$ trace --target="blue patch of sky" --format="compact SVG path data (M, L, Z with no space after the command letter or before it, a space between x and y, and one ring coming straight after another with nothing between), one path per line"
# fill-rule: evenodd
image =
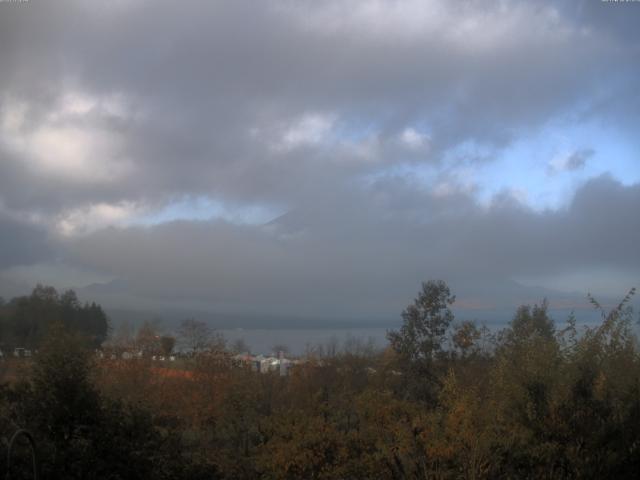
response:
M332 144L344 142L358 144L378 134L381 129L378 124L369 120L357 118L339 118L332 126L329 139Z
M502 191L514 190L524 193L528 205L537 210L561 208L567 205L576 189L587 180L607 173L626 186L640 181L640 158L633 141L614 129L597 122L579 124L567 125L550 124L536 134L519 139L507 148L492 162L487 162L476 167L476 175L481 188L481 200L488 202L493 196ZM566 158L575 153L592 149L593 154L585 158L584 166L572 170L553 167L561 166Z
M281 209L259 205L234 205L222 202L206 196L184 196L170 202L161 208L139 219L137 223L145 225L155 225L179 220L208 221L222 220L232 223L246 225L260 225L268 222L282 213Z
M539 130L532 132L521 132L519 137L503 150L496 150L473 141L466 141L447 151L440 163L401 162L386 166L359 179L358 183L366 187L371 187L384 178L403 178L430 188L447 176L455 182L458 176L461 184L473 182L477 188L475 192L481 204L489 205L495 196L504 192L510 192L531 208L538 211L563 208L567 206L578 188L591 178L607 174L626 186L640 182L640 140L629 137L628 130L621 130L598 120L583 122L570 121L566 117L551 122ZM584 159L584 165L571 169L562 167L571 155L589 152Z

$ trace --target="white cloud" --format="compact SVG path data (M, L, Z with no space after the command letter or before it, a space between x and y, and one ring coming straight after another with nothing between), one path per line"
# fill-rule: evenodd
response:
M51 119L55 121L63 121L75 117L88 115L94 112L107 117L116 117L123 118L132 114L123 95L119 94L114 94L98 97L79 91L71 91L62 95L58 103L58 108L51 113Z
M88 131L84 129L72 127L47 127L39 129L22 140L24 146L34 160L34 168L47 175L79 181L103 182L115 180L127 172L127 165L120 162L116 159L118 148L118 139L113 137L111 133L96 131Z
M419 150L428 145L428 137L426 134L418 132L414 128L408 127L400 134L400 140L404 145L410 149L415 150Z
M291 123L284 132L278 145L279 149L289 150L308 145L316 145L321 143L327 139L330 133L335 120L335 116L314 113L304 115Z
M55 221L55 228L57 232L64 237L68 237L89 234L103 228L111 226L123 226L128 224L132 220L140 216L145 211L142 207L130 202L122 202L116 204L100 203L68 210L60 214Z
M26 162L33 175L61 179L66 181L100 183L115 181L131 171L131 165L123 156L123 141L117 133L104 129L87 116L96 111L102 114L121 116L127 114L123 100L116 96L100 99L78 93L70 93L63 96L53 109L38 118L29 119L29 106L27 102L9 98L4 102L0 124L0 142Z

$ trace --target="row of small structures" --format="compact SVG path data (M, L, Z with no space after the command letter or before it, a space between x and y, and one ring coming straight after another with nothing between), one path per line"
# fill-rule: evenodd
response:
M31 357L34 353L38 353L36 349L35 352L30 349L19 347L17 347L13 349L13 356L18 358L27 357ZM5 356L4 352L0 349L0 359L4 359L6 357Z
M253 355L248 353L239 354L226 358L230 358L232 366L240 368L250 368L252 371L261 373L278 372L281 376L285 376L289 374L289 370L295 365L303 364L306 360L298 359L291 359L285 358L283 352L279 352L278 356ZM147 355L142 351L137 351L133 352L128 350L118 352L114 351L110 351L97 350L96 354L99 359L110 360L129 360L146 358L154 362L176 362L176 360L183 358L192 358L194 354L186 354L182 353L171 355ZM204 353L201 355L213 355L210 353Z
M235 364L239 366L246 366L250 367L252 371L263 373L278 371L282 377L288 375L290 368L298 364L304 363L304 360L296 359L294 360L285 358L283 352L280 352L278 357L260 355L240 354L234 356L233 359Z

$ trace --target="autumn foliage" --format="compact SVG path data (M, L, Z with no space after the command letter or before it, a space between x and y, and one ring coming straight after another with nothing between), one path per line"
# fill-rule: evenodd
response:
M115 458L109 444L128 460L115 462L109 477L109 465L101 461L103 478L333 479L399 479L634 478L640 470L640 353L629 302L633 292L611 311L592 300L603 316L600 325L581 327L573 315L559 328L549 316L546 303L518 308L510 324L497 332L469 322L457 323L449 308L454 299L443 282L426 283L415 302L405 311L403 328L390 334L386 350L343 349L332 355L309 357L284 377L275 373L263 374L233 365L227 352L195 355L182 363L179 372L162 369L148 359L95 361L81 347L61 348L72 339L64 336L36 360L26 381L5 386L2 392L3 416L34 430L42 447L44 467L53 474L63 472L69 478L86 478L87 457ZM74 372L75 381L60 373Z

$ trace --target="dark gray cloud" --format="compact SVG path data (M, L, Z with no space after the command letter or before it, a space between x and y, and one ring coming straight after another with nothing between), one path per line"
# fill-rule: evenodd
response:
M101 2L31 0L26 3L0 3L0 203L12 218L26 217L41 227L0 219L7 247L0 257L0 267L57 259L120 279L139 297L204 303L226 309L366 314L372 311L395 311L424 277L447 277L461 285L492 282L501 286L520 276L561 274L587 268L640 270L634 246L640 230L633 207L638 204L638 189L602 176L582 186L565 210L537 212L506 193L484 206L477 200L483 179L458 182L461 169L493 161L516 141L532 136L553 122L566 125L597 120L622 131L638 123L639 37L635 9L596 2L491 2L357 1L351 2L277 1ZM127 226L173 202L201 198L240 208L262 207L287 214L265 225L181 221L151 227ZM555 170L586 171L597 147L571 149ZM426 181L406 171L425 173ZM56 237L54 248L45 238Z
M589 159L594 156L595 150L591 148L582 148L563 155L557 156L548 163L547 168L547 175L553 175L564 172L575 172L584 169Z
M595 153L593 149L584 149L572 153L567 159L566 164L566 168L571 171L576 170L582 169L586 164L587 160Z
M14 219L0 212L0 269L20 265L30 265L49 258L53 251L48 234L45 230L31 224Z

